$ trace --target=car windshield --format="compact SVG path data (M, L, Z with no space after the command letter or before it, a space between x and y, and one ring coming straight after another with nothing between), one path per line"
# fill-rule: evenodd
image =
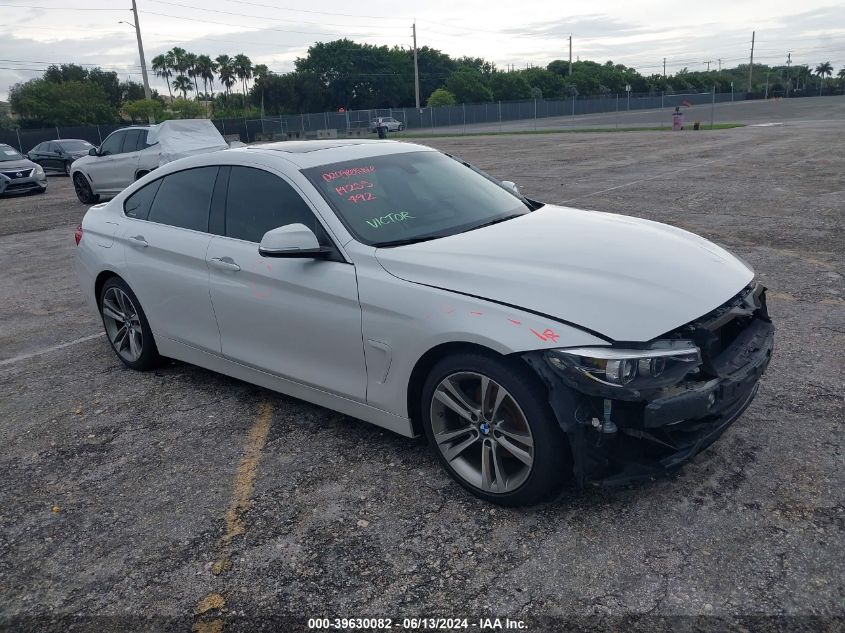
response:
M87 151L94 146L87 141L81 140L65 140L58 144L66 151Z
M14 150L11 146L5 145L0 145L0 162L15 161L23 159L23 157L18 151Z
M478 170L439 152L419 151L335 163L304 170L304 174L317 188L352 234L363 243L376 246L393 246L453 235L530 212L530 205Z

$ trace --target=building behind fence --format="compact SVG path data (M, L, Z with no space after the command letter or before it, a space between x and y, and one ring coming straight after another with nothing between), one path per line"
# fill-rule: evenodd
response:
M575 97L564 100L531 100L414 108L356 110L341 112L308 113L296 115L267 116L257 119L217 119L212 122L224 136L231 138L236 135L244 142L315 136L319 130L336 130L342 135L353 131L368 130L370 122L377 117L391 116L403 123L406 129L418 131L460 127L477 124L494 124L519 120L606 113L669 108L684 105L703 105L745 99L746 93L715 93L708 91L699 93L663 95L611 95L600 97ZM93 126L76 126L10 130L0 130L0 142L19 148L21 152L27 152L40 142L65 138L83 139L99 146L110 133L128 125L119 123Z

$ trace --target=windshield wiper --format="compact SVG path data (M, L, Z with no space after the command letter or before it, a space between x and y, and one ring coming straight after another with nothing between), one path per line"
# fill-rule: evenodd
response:
M516 213L492 220L472 227L461 232L466 232L486 227L506 221L526 214L522 213Z
M378 248L400 246L428 241L444 237L440 235L429 235L431 236L426 236L402 239L374 244Z

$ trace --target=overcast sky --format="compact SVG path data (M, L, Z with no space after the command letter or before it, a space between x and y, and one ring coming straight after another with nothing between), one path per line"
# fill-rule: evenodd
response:
M845 3L828 1L742 0L711 0L705 3L669 1L594 0L579 3L542 1L456 0L338 2L334 0L256 0L233 2L226 0L137 0L147 60L177 44L197 54L244 53L278 73L292 70L295 58L304 55L310 43L347 37L363 43L411 46L411 24L416 18L419 46L428 45L454 56L481 56L495 62L499 67L537 65L568 56L568 36L573 35L573 58L624 63L648 74L661 72L664 56L669 74L683 67L695 70L717 67L719 57L727 67L748 61L752 29L756 31L755 61L773 64L785 63L789 51L795 64L832 61L836 72L845 65ZM119 20L131 21L131 0L0 0L0 99L5 99L12 84L39 76L48 63L82 63L117 71L122 79L142 80L134 29ZM151 77L152 86L166 93L163 82Z

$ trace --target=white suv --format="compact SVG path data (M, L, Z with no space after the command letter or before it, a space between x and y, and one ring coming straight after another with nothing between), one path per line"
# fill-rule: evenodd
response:
M382 127L386 128L388 132L401 131L405 130L405 124L392 117L377 117L370 122L370 131L374 132L377 131L378 127Z
M109 135L98 148L92 148L87 155L74 161L69 169L78 199L85 204L93 204L99 201L100 196L113 196L138 179L165 163L189 155L228 148L224 139L208 119L166 121L161 124L120 129Z

